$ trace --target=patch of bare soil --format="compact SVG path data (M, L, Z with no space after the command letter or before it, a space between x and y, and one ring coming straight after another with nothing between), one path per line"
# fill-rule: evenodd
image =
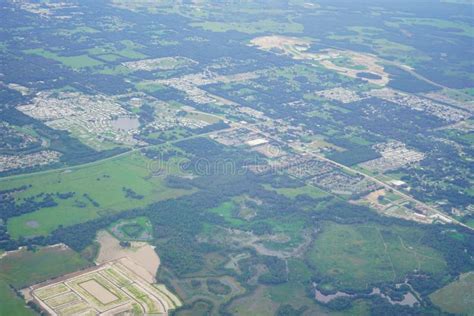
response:
M376 56L347 50L331 49L327 49L317 53L311 53L307 52L311 44L310 40L303 38L279 36L265 36L255 38L250 41L250 45L255 46L260 49L290 56L294 59L299 60L313 60L325 67L348 77L361 79L377 85L384 86L390 81L389 76L385 71ZM359 67L336 65L335 60L342 58L349 59L352 64ZM368 73L374 77L362 77L359 75Z
M287 52L292 47L296 47L301 46L301 50L305 50L309 48L310 42L309 40L293 37L281 36L276 35L272 36L267 36L259 37L255 38L250 41L251 44L258 47L263 50L269 50L278 49L283 52Z
M129 259L125 261L128 268L136 273L150 283L156 283L156 274L160 264L160 259L154 248L146 242L131 242L131 247L127 248L120 246L120 241L106 231L100 231L97 236L97 240L100 245L100 247L96 262L100 264L125 257Z

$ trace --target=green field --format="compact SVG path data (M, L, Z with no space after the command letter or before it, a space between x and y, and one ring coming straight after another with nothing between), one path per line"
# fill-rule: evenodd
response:
M304 186L296 188L283 188L273 189L278 193L284 195L290 198L294 198L299 195L307 195L313 198L320 198L328 196L328 194L320 189L313 186L307 185Z
M137 51L139 49L143 47L143 46L137 44L130 40L123 40L119 42L112 44L109 43L102 46L98 46L87 50L88 54L93 56L98 55L100 56L113 54L114 55L119 55L126 58L131 59L144 59L148 57L148 56Z
M288 238L288 240L284 242L268 241L264 242L265 247L270 249L277 250L288 250L293 249L300 245L303 241L303 233L305 229L305 221L299 217L289 214L291 215L279 217L275 217L271 219L265 220L265 223L269 223L272 228L272 234L284 236Z
M91 27L85 26L80 26L70 29L58 29L57 34L59 35L66 36L70 36L76 34L87 33L91 34L100 32L98 30Z
M101 61L92 58L87 55L67 56L61 56L53 52L47 50L41 49L32 49L24 51L30 54L34 54L60 62L66 66L76 69L99 66L103 63Z
M16 199L20 202L26 198L42 193L60 193L75 192L73 197L66 199L54 198L58 205L54 207L42 208L37 211L8 219L7 223L8 231L14 239L21 236L46 235L61 225L68 226L80 223L107 214L145 206L153 202L176 197L194 192L192 190L170 189L164 185L164 176L152 176L152 170L159 167L150 160L137 153L133 154L113 159L94 165L63 171L54 172L0 181L0 189L16 188L25 185L32 185L32 187L15 195ZM131 189L138 195L142 195L143 199L136 199L125 196L124 187ZM174 173L176 167L172 163L162 164L162 168L169 167L169 172Z
M473 228L474 228L474 219L471 219L467 221L466 224L467 225Z
M371 284L382 282L402 282L406 274L415 270L436 274L442 273L447 265L441 255L432 249L415 243L421 237L405 228L391 227L391 232L375 225L342 225L329 223L324 225L323 229L307 255L309 263L321 273L330 276L332 285L339 289L366 289Z
M25 307L25 302L10 289L10 285L18 290L31 285L56 277L82 269L91 264L85 260L72 250L55 247L42 248L34 252L25 250L18 251L0 259L0 315L34 315L35 313Z
M148 57L148 56L144 54L137 51L137 49L144 47L142 46L137 44L130 40L123 40L119 42L121 43L120 44L124 46L124 48L117 50L115 53L129 59L144 59Z
M22 250L8 255L0 260L0 279L5 281L9 284L18 289L47 280L48 279L76 271L91 265L75 252L68 248L64 249L57 247L49 247L43 248L34 252L32 251Z
M113 54L103 54L101 55L96 55L95 57L106 61L109 62L113 62L121 58L120 56Z
M440 307L443 311L455 314L466 315L474 315L474 273L470 272L460 276L459 279L449 284L441 289L430 295L430 298L434 304Z
M135 84L136 89L149 93L157 92L158 91L162 90L166 90L166 87L152 81L143 81ZM125 68L128 70L126 71L131 71L127 69L129 68ZM121 66L124 68L126 67Z
M331 315L340 316L368 315L368 307L366 303L362 301L355 301L352 307L341 312L330 310L315 303L305 292L302 284L290 282L272 287L260 286L253 292L236 300L229 306L228 311L235 315L266 315L271 316L275 315L279 307L283 305L291 305L296 310L302 310L306 311L301 315Z
M24 300L17 296L13 290L9 287L8 283L1 279L0 280L0 315L12 315L19 316L36 315L33 311L27 308Z
M423 18L400 18L395 22L386 22L386 25L395 27L399 28L403 24L407 25L428 26L437 28L442 29L448 29L450 32L457 33L470 37L474 37L474 27L467 23L451 21L443 19Z
M250 34L270 32L283 33L287 32L290 33L301 33L304 29L302 25L298 23L292 22L282 22L269 19L263 19L258 21L252 22L241 23L235 22L216 22L212 21L198 22L194 22L190 24L194 27L199 27L205 30L215 32L225 32L234 30L235 31Z
M209 209L211 210L208 211L216 214L222 217L232 226L238 227L242 225L245 225L246 223L245 221L239 218L235 217L234 212L235 211L237 206L231 201L227 202L226 202L215 208Z

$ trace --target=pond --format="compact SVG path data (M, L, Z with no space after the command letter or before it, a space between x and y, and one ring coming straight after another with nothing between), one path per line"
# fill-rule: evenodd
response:
M388 300L392 305L401 305L413 307L417 303L419 302L413 293L407 292L404 296L403 300L399 301L392 300L389 296L381 292L380 288L374 287L369 295L377 295ZM337 298L342 297L352 297L357 296L343 292L339 291L335 293L326 295L321 292L317 289L317 284L313 282L313 286L315 290L315 299L319 302L326 304Z

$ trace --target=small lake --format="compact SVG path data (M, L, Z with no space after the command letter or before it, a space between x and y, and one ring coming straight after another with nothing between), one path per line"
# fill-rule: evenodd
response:
M371 293L368 295L376 295L386 299L393 305L401 305L413 307L415 304L419 302L417 298L410 292L406 293L402 301L396 301L392 300L389 296L382 293L379 288L373 288ZM354 295L339 291L333 294L325 295L316 288L317 284L313 284L315 291L315 299L319 302L324 303L328 303L333 300L340 297L352 297L356 295Z
M367 72L361 72L357 74L357 77L366 79L370 79L377 80L382 79L382 77L376 74Z
M114 120L111 123L113 127L126 131L137 129L140 125L139 121L137 118L125 117L121 117Z
M407 292L404 296L403 300L399 301L395 301L390 298L389 296L382 293L379 288L374 288L371 293L370 295L378 295L383 298L387 299L392 305L396 304L397 305L401 305L413 307L418 301L416 297L410 292Z

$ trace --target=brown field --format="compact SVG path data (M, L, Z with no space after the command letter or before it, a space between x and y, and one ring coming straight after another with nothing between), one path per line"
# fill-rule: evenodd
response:
M132 242L129 248L120 247L119 241L106 231L100 231L97 237L100 247L96 266L62 276L27 288L22 290L26 300L32 300L46 312L50 315L115 315L120 314L127 315L131 314L148 315L166 315L169 311L181 306L179 298L168 290L163 284L155 284L155 278L160 262L159 258L153 247L144 242Z
M84 289L90 294L97 298L101 303L105 305L110 303L119 299L118 297L117 297L96 281L94 280L90 280L80 284L80 286Z
M100 244L100 250L96 262L100 264L126 257L131 260L127 263L132 270L146 280L151 283L155 282L156 274L160 264L160 259L153 247L145 242L132 242L130 248L125 248L121 247L118 240L105 230L98 233L97 240Z
M84 315L84 313L92 315L115 315L119 313L129 314L134 313L151 315L156 314L167 314L168 311L181 306L180 300L163 285L152 284L139 276L130 266L128 258L122 258L88 269L67 275L57 279L30 287L22 291L27 299L35 301L44 311L51 315Z

